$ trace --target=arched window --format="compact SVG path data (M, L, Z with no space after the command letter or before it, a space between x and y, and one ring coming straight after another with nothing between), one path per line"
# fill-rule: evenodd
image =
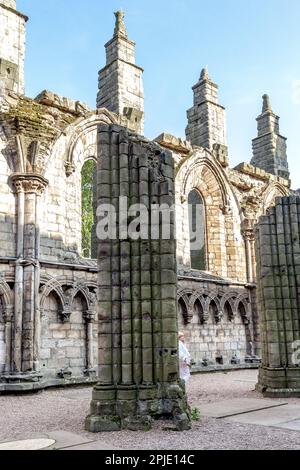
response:
M206 244L205 215L205 211L204 202L199 192L195 189L190 192L188 197L189 213L190 246L191 268L197 270L207 270L206 255Z
M96 243L95 225L96 193L96 163L92 160L87 160L82 167L81 176L82 211L82 256L86 258L96 258L96 249L95 251Z

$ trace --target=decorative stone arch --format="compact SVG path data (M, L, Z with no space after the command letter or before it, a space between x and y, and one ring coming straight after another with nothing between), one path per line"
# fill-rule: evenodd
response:
M215 305L215 309L213 312L215 322L218 323L222 320L223 316L223 312L221 309L221 305L220 300L217 294L211 293L206 300L206 307L205 311L206 311L208 316L209 316L211 308L214 304Z
M240 233L241 209L226 175L221 167L207 150L198 150L178 168L176 179L176 200L177 208L176 221L178 229L178 248L179 262L185 265L190 265L190 250L188 218L188 195L193 190L197 190L201 195L205 206L206 222L206 231L207 270L214 274L226 277L238 278L237 271L241 263L236 253L240 247L239 258L243 259L244 253L244 243L240 234L240 245L237 249L235 242L231 241L226 233ZM228 263L228 255L235 261Z
M179 312L182 316L184 321L185 326L186 325L192 322L192 317L189 310L188 305L183 297L179 297L178 300L178 306Z
M246 341L246 349L247 355L252 356L254 355L254 337L253 324L251 320L251 307L250 300L247 296L241 295L236 299L235 306L237 313L240 317L245 327Z
M184 172L181 189L181 195L187 197L191 189L197 189L203 197L205 203L205 198L210 196L217 192L220 194L220 205L219 209L224 209L228 201L227 190L224 176L221 169L216 165L214 161L210 160L207 153L201 154L197 153L188 164L184 164L181 168L177 176L178 180L180 177L180 173ZM202 168L211 174L214 179L214 185L209 187L206 181L203 181L202 174L198 170ZM190 180L192 175L194 175L195 179L191 184Z
M97 156L97 132L99 124L117 124L118 122L117 116L102 107L94 114L87 118L81 119L72 126L71 136L67 144L67 154L65 164L67 176L71 175L75 168L75 158L78 159L78 155L81 151L83 154L83 162L88 159L94 159L96 162Z
M235 301L239 294L235 292L228 292L223 294L220 303L220 307L221 311L225 314L226 308L226 304L228 304L230 306L232 314L231 318L229 318L230 321L234 318L237 313L235 307Z
M63 322L69 321L73 306L74 299L80 292L86 303L86 310L84 313L85 320L89 321L94 320L95 316L96 300L97 300L95 291L97 287L96 283L91 282L89 283L84 283L80 280L76 281L66 278L61 277L59 278L50 278L41 280L41 284L43 284L40 289L41 296L40 301L40 309L43 313L46 298L53 292L54 292L60 301L61 307L61 311L58 312L61 317Z
M56 295L60 302L61 311L57 312L60 314L64 311L65 304L64 293L61 284L56 280L58 279L51 278L43 284L43 280L41 278L40 297L40 310L42 315L43 313L46 299L52 292Z
M275 182L267 186L265 190L262 195L262 201L263 199L262 208L263 214L265 214L268 208L272 207L275 203L275 199L276 197L280 197L289 196L289 189L278 183Z
M8 309L11 308L12 310L13 302L13 293L11 289L7 283L4 279L0 279L0 298L4 299L3 300L3 305L4 309Z
M234 304L234 310L237 314L241 314L241 317L244 323L244 324L248 325L250 323L251 319L251 306L249 297L246 296L242 294L241 294L237 296L237 297ZM243 307L243 312L245 313L241 313L240 305L244 306Z
M42 314L45 307L45 303L46 299L49 295L54 293L59 300L60 304L58 312L62 323L66 323L71 321L71 315L74 310L74 303L76 298L80 296L82 302L82 318L84 326L85 336L85 375L94 377L95 373L94 365L95 361L94 356L94 321L96 317L96 303L97 299L95 291L97 287L96 282L84 282L78 279L71 279L63 276L56 278L46 276L41 279L40 297L40 309Z

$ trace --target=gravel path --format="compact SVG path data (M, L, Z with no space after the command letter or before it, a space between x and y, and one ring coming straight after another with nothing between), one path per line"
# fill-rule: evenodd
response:
M126 431L115 433L101 433L96 435L88 433L83 430L84 419L88 411L91 394L91 388L72 388L74 389L52 390L32 395L18 396L0 396L0 441L8 440L23 439L35 434L61 430L76 433L93 440L100 440L110 445L129 450L148 449L153 450L176 449L191 450L200 449L300 449L300 433L296 432L266 427L233 423L223 419L202 418L200 422L194 422L192 430L184 433L163 430L167 427L167 422L156 422L152 431L146 433L137 433ZM201 408L201 404L227 399L238 398L262 398L254 389L257 372L252 370L247 370L227 373L209 374L193 376L188 387L188 392L191 405ZM300 400L289 400L299 404Z

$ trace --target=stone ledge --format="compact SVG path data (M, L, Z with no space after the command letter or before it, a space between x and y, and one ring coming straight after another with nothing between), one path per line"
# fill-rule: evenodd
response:
M91 108L90 108L84 103L67 98L68 97L63 97L48 90L44 90L33 100L40 104L60 109L61 111L65 111L79 116L88 114L88 113L92 112Z
M193 150L191 143L187 141L167 133L163 133L153 140L162 146L179 153L184 154L190 154Z
M233 170L255 177L264 181L275 181L279 183L288 188L290 187L290 180L266 172L266 171L247 163L243 162L236 166Z
M0 394L20 393L33 392L44 390L51 388L61 388L73 386L92 386L96 384L98 380L97 378L81 377L74 377L69 379L63 379L53 378L45 379L35 382L25 381L17 383L8 383L0 382Z
M251 369L259 369L260 365L261 364L227 364L229 365L224 365L206 366L208 367L202 366L196 366L192 367L191 372L192 375L203 373L208 373L230 371L242 370Z
M1 7L12 13L16 14L16 15L25 20L26 23L29 19L29 17L18 11L13 8L10 7L0 2L0 7Z

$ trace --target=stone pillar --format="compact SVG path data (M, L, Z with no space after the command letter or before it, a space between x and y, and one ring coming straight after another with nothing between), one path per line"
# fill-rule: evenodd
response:
M93 432L112 431L123 429L150 429L152 417L173 416L178 429L190 428L189 412L183 383L179 380L178 349L176 250L174 223L174 214L171 215L170 236L165 240L160 232L156 237L145 224L140 224L140 237L129 237L127 227L136 217L128 216L127 208L134 204L142 204L148 209L151 204L166 204L170 207L175 204L174 169L172 155L155 144L139 138L120 127L102 125L99 129L98 184L98 208L104 204L111 204L115 211L115 217L111 212L108 218L112 223L116 216L117 233L109 239L98 241L98 275L99 297L98 307L99 323L99 382L94 389L90 415L86 419L86 429ZM144 209L153 227L162 228L159 220L148 210ZM105 213L98 212L99 222L103 219Z
M84 314L84 318L86 322L86 346L87 344L86 351L86 375L94 375L95 371L94 366L94 361L93 346L94 342L93 335L93 329L95 317L95 313L94 310L87 310Z
M290 197L277 198L275 207L270 208L265 216L261 217L258 225L256 237L257 261L258 307L261 334L262 352L262 366L260 370L257 388L267 396L276 397L300 396L300 302L299 298L300 280L300 235L299 231L300 215L300 198L294 196Z
M18 201L17 242L17 252L18 258L16 263L15 286L15 327L14 350L14 368L16 372L32 372L38 370L40 331L39 291L40 277L39 259L40 235L39 222L41 217L40 212L41 195L45 189L48 183L42 176L33 174L14 174L11 179L16 189Z
M10 373L12 369L12 335L13 327L12 329L13 315L13 306L11 305L7 305L4 310L3 314L5 325L5 337L6 353L5 358L6 356L5 365L5 373Z
M251 283L255 282L256 277L255 268L255 239L254 228L255 220L245 218L242 223L242 234L244 239L245 245L246 262L247 274L247 282Z

